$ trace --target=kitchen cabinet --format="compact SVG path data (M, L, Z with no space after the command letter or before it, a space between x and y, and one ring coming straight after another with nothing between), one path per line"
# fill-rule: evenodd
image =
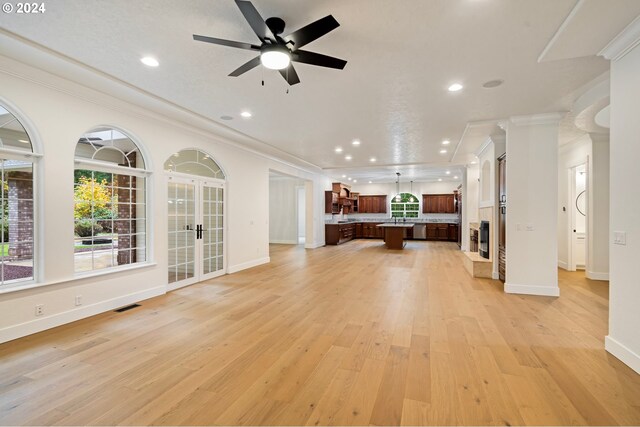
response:
M387 213L387 195L358 195L358 213Z
M356 223L355 226L355 238L362 238L363 236L363 224L361 223Z
M445 224L437 224L437 240L444 241L448 241L449 239L449 224L443 223Z
M455 201L455 197L453 193L451 194L423 194L423 213L456 213Z
M454 242L458 242L458 228L459 228L457 224L450 224L452 223L448 224L448 240Z
M325 213L330 214L339 214L340 208L338 202L338 193L331 191L325 191Z
M384 229L377 227L378 223L373 223L364 222L362 225L362 238L384 238Z
M435 223L427 223L426 232L426 239L429 240L437 240L438 235L437 234L437 224Z
M451 223L426 223L426 240L450 241L455 242L457 241L458 231L458 225Z
M341 244L353 239L355 236L355 223L346 223L344 224L325 224L325 244L330 245L336 245Z

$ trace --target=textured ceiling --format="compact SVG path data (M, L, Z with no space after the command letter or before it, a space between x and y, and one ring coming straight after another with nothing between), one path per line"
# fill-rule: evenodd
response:
M46 14L23 17L0 15L0 27L66 55L305 160L327 169L370 167L369 157L376 157L378 165L429 164L437 169L413 167L417 176L440 173L451 159L467 123L518 115L570 110L577 89L609 69L603 58L589 57L540 63L536 60L576 4L576 0L294 0L253 0L262 17L281 16L287 23L285 34L331 13L342 26L304 48L349 60L344 72L300 64L296 66L302 83L285 92L286 85L277 72L257 68L236 79L226 75L255 55L251 52L192 41L192 33L254 43L258 41L232 0L191 0L187 2L163 0L58 0L48 3ZM161 63L154 70L139 63L139 57L153 54ZM504 79L504 84L491 90L481 85L491 79ZM456 80L466 87L459 93L450 93L445 89ZM444 137L452 141L447 154L439 154ZM254 113L251 119L242 119L238 113L245 109ZM386 174L395 167L377 167L377 173ZM357 149L350 144L355 137L363 142ZM341 156L333 152L336 145L345 149ZM219 121L223 115L233 116L233 121ZM345 153L354 156L350 162L344 159Z

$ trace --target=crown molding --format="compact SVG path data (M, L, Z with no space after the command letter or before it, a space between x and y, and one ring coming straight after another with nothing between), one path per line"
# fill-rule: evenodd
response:
M87 102L142 118L162 121L199 135L307 173L322 174L322 168L278 148L219 123L209 118L135 86L92 67L4 29L0 28L0 42L2 49L0 56L0 72L59 92Z
M513 116L509 118L510 123L517 126L533 125L556 124L560 122L566 114L566 112L557 112L553 113L549 113L517 116Z
M622 58L640 43L640 16L639 16L633 21L619 34L604 47L598 54L608 60L616 61Z

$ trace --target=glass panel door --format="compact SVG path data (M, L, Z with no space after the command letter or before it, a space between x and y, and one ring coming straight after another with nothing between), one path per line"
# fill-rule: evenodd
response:
M168 184L168 278L169 284L181 282L181 286L197 281L196 272L196 184L195 180L183 180L171 177Z
M213 183L204 181L202 184L202 225L201 240L203 249L202 264L202 279L206 279L218 276L224 273L224 231L223 233L224 225L223 221L224 213L224 188L222 183Z

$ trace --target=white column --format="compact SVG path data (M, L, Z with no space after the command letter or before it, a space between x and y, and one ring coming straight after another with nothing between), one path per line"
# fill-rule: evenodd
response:
M507 178L506 271L505 292L524 294L554 296L559 296L557 265L558 125L562 114L555 113L530 116L512 117L506 126Z
M636 20L623 31L602 53L607 59L611 59L610 164L610 241L609 333L605 340L605 348L640 374L640 290L640 199L638 195L638 184L640 180L640 142L640 47L640 21Z
M586 271L586 277L595 280L609 280L609 195L610 153L609 134L590 134L592 142L592 152L589 163L588 178L589 191L588 222L588 247Z
M478 204L479 174L479 168L477 163L473 165L468 165L463 175L463 215L461 227L462 227L462 240L461 251L469 251L469 241L470 235L469 230L471 222L478 222Z

